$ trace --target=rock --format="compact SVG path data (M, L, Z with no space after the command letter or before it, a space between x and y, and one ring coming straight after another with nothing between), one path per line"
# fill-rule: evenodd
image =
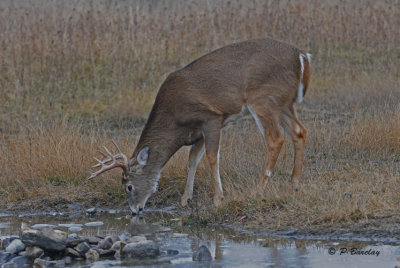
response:
M34 246L33 247L29 246L31 247L27 247L25 251L25 256L30 259L33 260L37 258L39 258L43 256L44 252L44 250L38 247Z
M187 237L188 235L189 234L181 233L173 233L173 237L178 238Z
M9 253L15 254L21 251L25 248L25 244L19 239L15 239L6 247L5 251Z
M93 261L97 261L100 257L99 253L95 250L93 249L91 249L87 252L86 252L85 256L87 260Z
M133 236L128 238L124 241L127 243L135 243L145 241L147 241L147 238L144 236Z
M115 251L119 251L121 248L122 247L123 247L127 244L121 241L116 241L112 246L110 249Z
M200 246L200 247L198 251L194 256L194 261L211 261L212 259L212 257L210 252L208 248L204 245Z
M6 252L0 252L0 264L6 263L10 261L15 257L17 256L14 254L13 254Z
M145 240L147 241L143 241L131 243L127 244L122 248L121 255L125 256L134 257L154 257L160 255L159 247L152 241L150 240Z
M113 243L112 239L110 238L112 237L106 237L106 238L100 241L97 247L97 248L102 249L110 249L112 247Z
M1 266L3 268L14 268L25 267L30 266L31 262L27 257L23 256L19 256L14 258L13 259L6 263Z
M114 256L115 252L114 250L109 249L103 250L105 249L94 249L99 253L100 257L109 257Z
M17 236L1 236L0 239L0 250L5 250L5 249L13 240L18 239L20 238Z
M104 224L103 222L99 221L95 222L91 222L85 223L85 226L91 227L96 226L100 226Z
M37 246L44 249L46 251L64 251L66 247L67 235L65 232L60 231L47 228L39 230L28 229L21 226L22 235L21 236L22 242L28 245L33 246Z
M125 232L118 236L119 238L119 240L124 241L130 237L131 237L131 234L126 232Z
M37 258L34 262L33 267L41 268L56 267L65 267L65 260L52 260L54 261L48 260Z
M167 255L178 255L179 253L179 251L177 250L168 249L167 251Z
M288 236L293 236L297 234L299 232L296 230L292 230L287 232L284 234Z
M84 225L80 224L71 223L69 224L58 224L59 227L71 228L72 227L81 227Z
M89 244L85 242L81 242L83 243L79 243L74 249L82 256L85 256L86 252L88 252L90 248Z
M65 253L68 256L75 258L79 258L81 257L80 253L75 250L76 249L70 248L66 248Z
M115 260L116 259L120 259L121 257L121 253L120 252L122 251L118 250L120 251L116 251L114 255Z
M63 260L65 261L63 262L67 265L70 265L72 262L72 258L70 256L66 256Z
M75 239L79 239L80 238L78 234L74 233L70 233L72 234L68 234L67 239L71 240Z
M37 230L47 228L56 228L56 226L55 225L47 224L36 224L32 226L31 227L31 228Z
M78 245L78 244L86 241L86 240L82 238L70 239L68 237L66 246L69 247L74 247Z
M99 263L95 263L95 264L90 267L93 268L104 268L109 267L104 265L104 264Z
M86 210L86 214L91 216L96 214L97 211L95 207L91 208L90 208Z
M89 237L85 240L90 244L98 244L102 239L98 237Z
M72 228L71 226L68 230L72 232L78 232L83 230L83 228L82 227L74 226Z
M100 241L97 247L97 248L102 249L110 249L113 245L116 242L120 240L118 236L107 236L107 237Z

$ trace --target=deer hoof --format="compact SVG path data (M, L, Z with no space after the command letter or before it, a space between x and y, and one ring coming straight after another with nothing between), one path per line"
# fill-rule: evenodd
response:
M188 205L191 201L191 198L183 197L182 196L181 203L182 207L184 207Z

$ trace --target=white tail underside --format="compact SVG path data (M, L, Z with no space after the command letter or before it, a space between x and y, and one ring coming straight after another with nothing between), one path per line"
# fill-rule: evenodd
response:
M303 101L304 89L303 79L304 69L304 59L305 55L301 54L299 56L301 67L300 84L299 82L297 97L297 102L300 103ZM308 59L308 54L307 57Z

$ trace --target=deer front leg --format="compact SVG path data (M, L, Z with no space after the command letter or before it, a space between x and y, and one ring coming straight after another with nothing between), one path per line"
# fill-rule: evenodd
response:
M202 139L198 141L194 144L192 146L189 155L189 165L188 176L186 185L184 193L181 199L181 204L182 206L186 206L188 202L188 200L192 200L193 191L193 187L195 176L197 166L201 159L204 154L205 150L204 144L204 140L202 137Z
M205 147L206 153L211 170L212 174L213 181L214 195L214 203L217 207L221 205L223 198L223 193L219 170L219 146L220 138L221 120L219 119L208 122L206 126L204 127L203 131L205 142Z

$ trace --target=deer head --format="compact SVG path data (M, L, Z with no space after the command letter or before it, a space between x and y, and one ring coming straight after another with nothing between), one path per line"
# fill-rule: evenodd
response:
M149 147L145 146L139 150L136 156L133 157L128 161L127 157L122 153L117 144L113 141L118 153L114 155L104 146L103 147L106 153L99 152L104 156L104 160L94 159L99 163L93 166L93 168L101 167L98 171L92 173L88 180L90 180L107 171L116 168L120 168L123 170L122 177L122 183L126 193L129 206L133 215L139 214L144 208L146 202L149 197L156 189L156 184L151 182L155 180L149 180L149 176L156 178L159 174L153 174L152 169L147 166L147 162L149 153Z

